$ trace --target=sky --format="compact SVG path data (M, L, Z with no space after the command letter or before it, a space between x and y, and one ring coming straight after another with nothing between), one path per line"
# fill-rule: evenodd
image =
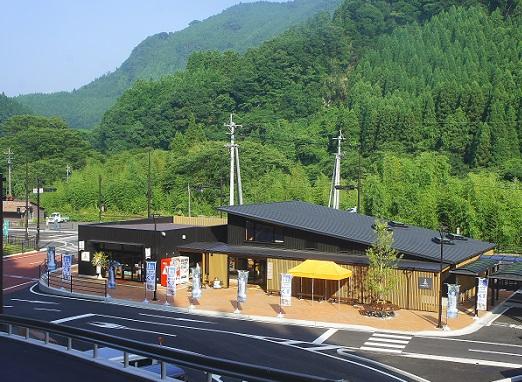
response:
M162 32L171 32L183 29L193 20L202 20L240 2L252 2L256 0L0 0L0 92L10 96L39 92L45 93L64 90L69 91L82 86L105 73L115 70L130 54L133 48L148 36Z

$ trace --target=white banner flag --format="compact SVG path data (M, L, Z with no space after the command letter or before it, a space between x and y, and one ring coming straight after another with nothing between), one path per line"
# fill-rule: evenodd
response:
M201 292L202 294L201 287L201 282L200 277L201 273L198 263L195 268L192 268L192 299L197 300L202 297L201 296Z
M249 271L239 270L238 271L238 286L237 297L237 301L241 303L246 302L247 297L246 292L246 287L248 279L248 275Z
M71 276L72 256L71 254L64 254L62 257L62 279L65 280L70 280Z
M146 261L146 290L149 291L155 291L156 289L156 261Z
M447 317L449 318L453 318L457 317L458 313L458 311L457 306L459 293L460 285L456 284L447 284L448 290L448 298Z
M167 296L175 296L176 294L176 267L173 265L167 267L167 291L166 289Z
M292 275L283 273L281 275L281 280L280 301L280 305L283 306L291 306L292 286Z
M477 309L480 310L487 310L487 305L488 283L488 279L486 278L478 278L477 302Z

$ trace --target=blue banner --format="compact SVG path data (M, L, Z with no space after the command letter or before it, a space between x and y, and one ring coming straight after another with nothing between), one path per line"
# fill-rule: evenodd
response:
M149 291L155 291L156 289L156 261L146 261L146 290Z
M64 254L62 257L62 279L65 280L70 280L72 276L71 274L71 270L73 257L71 254Z

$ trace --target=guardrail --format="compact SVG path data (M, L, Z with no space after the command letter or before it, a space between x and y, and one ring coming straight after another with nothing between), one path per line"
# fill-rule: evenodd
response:
M10 336L14 336L14 328L20 328L24 334L23 338L29 340L31 336L31 331L43 333L43 343L49 344L51 334L62 337L65 341L64 351L73 351L73 340L79 341L92 345L92 355L95 360L98 356L98 347L103 346L112 348L122 351L124 356L124 368L130 367L129 362L129 354L136 354L160 362L161 379L166 379L167 364L174 364L184 367L201 371L206 374L207 381L211 381L214 374L231 377L239 378L244 381L255 382L271 382L275 381L288 382L340 382L344 380L335 380L249 364L198 354L193 352L154 345L83 329L66 326L43 321L7 315L0 315L0 324L3 324L3 330Z

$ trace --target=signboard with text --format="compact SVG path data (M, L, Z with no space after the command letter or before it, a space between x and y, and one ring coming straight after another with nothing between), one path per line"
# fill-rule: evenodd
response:
M291 306L292 286L292 275L290 274L282 273L281 276L281 280L280 301L280 305L283 306Z
M71 278L71 274L72 260L73 258L71 254L66 254L62 256L62 279L65 280L70 280Z
M488 283L488 279L486 278L478 278L477 300L477 309L480 310L487 310L487 303Z
M448 296L447 317L449 318L453 318L457 317L458 313L457 305L458 301L460 286L461 285L455 284L447 284L448 290Z
M171 266L167 266L166 270L167 270L167 279L166 288L167 286L166 292L167 296L175 296L176 294L176 269L174 265L169 265Z
M431 277L427 277L423 276L418 278L418 288L421 289L427 289L431 290L433 286L433 278Z
M155 291L156 289L156 262L154 261L147 261L146 264L146 290L149 291Z

